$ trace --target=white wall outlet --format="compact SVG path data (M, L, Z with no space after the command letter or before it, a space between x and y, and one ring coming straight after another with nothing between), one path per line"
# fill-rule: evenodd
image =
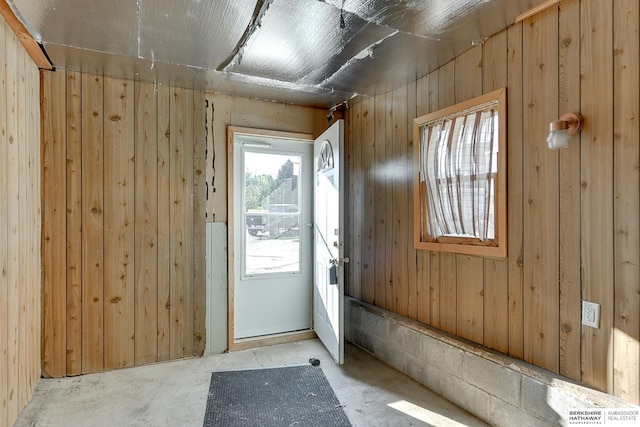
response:
M588 326L595 328L599 328L600 312L600 306L599 304L587 301L582 301L582 324Z

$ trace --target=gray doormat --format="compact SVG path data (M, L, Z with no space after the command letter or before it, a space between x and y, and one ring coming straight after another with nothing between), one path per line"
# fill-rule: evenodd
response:
M213 372L211 380L204 422L204 427L215 426L233 427L238 426L292 426L296 427L309 426L327 427L328 426L347 427L351 425L320 367L300 366L252 370Z

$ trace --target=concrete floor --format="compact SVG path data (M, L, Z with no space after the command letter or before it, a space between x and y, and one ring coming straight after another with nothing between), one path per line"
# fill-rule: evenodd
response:
M15 426L119 426L202 426L210 379L211 371L249 369L307 364L310 358L319 358L324 373L353 426L485 426L487 425L392 368L352 345L346 344L345 365L337 366L318 339L217 355L61 379L42 379L32 400L20 415Z

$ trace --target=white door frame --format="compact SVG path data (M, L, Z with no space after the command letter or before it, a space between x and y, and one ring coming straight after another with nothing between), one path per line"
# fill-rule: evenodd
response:
M234 250L235 246L235 216L234 161L234 143L236 135L247 135L271 138L302 141L310 143L314 142L314 136L309 134L274 131L233 126L229 126L227 130L227 137L228 213L228 329L227 339L229 351L238 350L266 345L293 341L315 337L315 332L311 331L288 333L265 338L247 339L236 341L234 327L234 310L235 262Z

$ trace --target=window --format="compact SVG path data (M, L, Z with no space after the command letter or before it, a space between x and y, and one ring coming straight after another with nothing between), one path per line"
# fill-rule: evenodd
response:
M414 140L419 142L415 147L415 219L414 239L416 249L432 250L485 256L506 257L506 89L501 89L456 105L418 118L414 122Z

